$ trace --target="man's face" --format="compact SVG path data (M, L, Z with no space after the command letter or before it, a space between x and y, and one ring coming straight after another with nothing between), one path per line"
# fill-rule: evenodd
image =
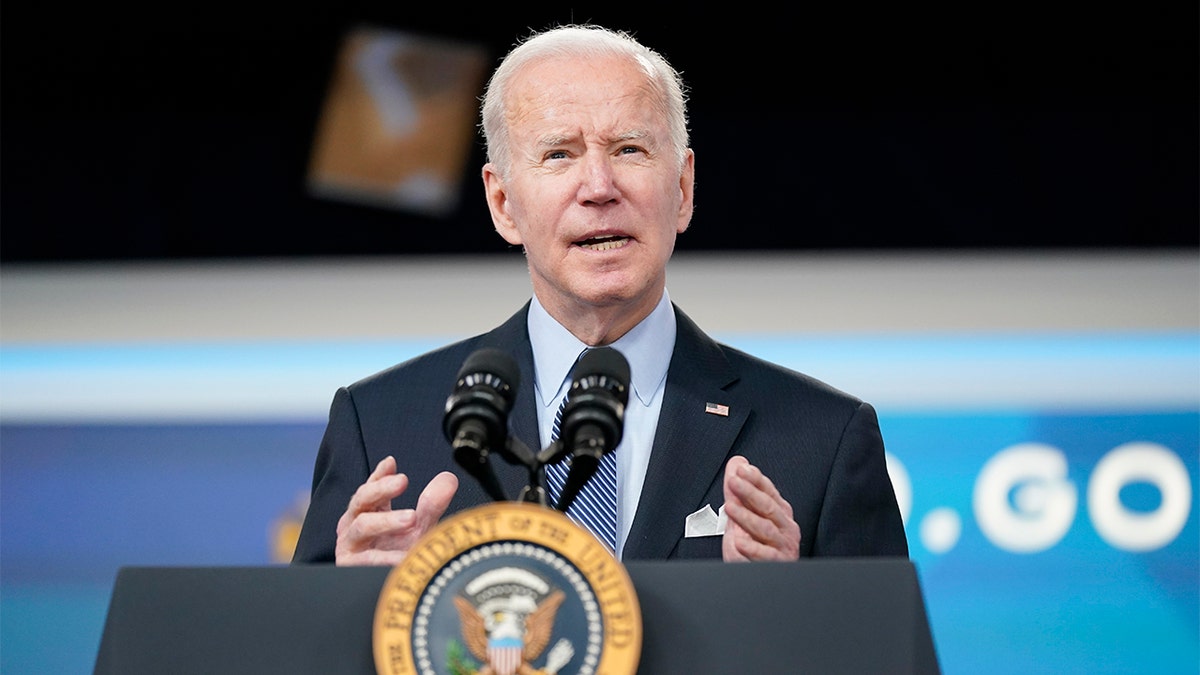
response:
M502 180L499 167L485 166L484 178L489 206L498 232L510 243L525 248L535 293L553 316L567 317L596 308L615 308L644 316L659 301L665 282L665 270L677 236L687 228L692 212L693 158L690 149L682 166L672 144L658 95L649 85L646 75L628 59L605 58L589 60L551 58L528 66L514 78L506 104L512 163Z

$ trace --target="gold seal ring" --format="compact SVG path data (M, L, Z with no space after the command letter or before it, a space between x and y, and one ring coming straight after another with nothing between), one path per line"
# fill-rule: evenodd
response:
M536 673L635 674L642 646L641 612L633 585L626 571L607 546L562 513L546 507L524 502L499 502L463 511L440 522L416 543L403 562L390 571L377 601L373 631L374 662L379 675L424 675L432 673L518 672Z

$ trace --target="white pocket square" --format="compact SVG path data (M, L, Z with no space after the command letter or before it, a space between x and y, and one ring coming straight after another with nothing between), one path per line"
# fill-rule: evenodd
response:
M697 511L687 516L685 523L685 538L712 536L724 535L726 523L726 517L724 505L715 513L710 504L706 505Z

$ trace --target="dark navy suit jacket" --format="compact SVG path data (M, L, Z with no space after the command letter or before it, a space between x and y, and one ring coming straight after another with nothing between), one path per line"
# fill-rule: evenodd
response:
M792 506L801 532L800 556L909 555L901 518L886 468L883 442L873 407L816 380L713 341L676 307L677 336L644 487L622 559L721 558L721 536L684 538L685 517L708 504L716 511L723 503L724 463L737 453L765 472ZM334 558L336 526L351 497L377 463L390 454L410 479L410 489L393 503L396 508L413 508L421 489L441 470L458 473L461 484L448 512L492 502L476 481L457 466L442 428L445 403L464 360L477 349L493 346L512 354L521 371L521 382L509 420L511 433L530 448L540 450L534 395L533 355L526 323L528 305L495 330L409 360L337 391L315 465L311 500L295 553L294 562L331 562ZM493 457L492 464L511 499L528 483L528 470ZM708 402L728 406L728 417L705 412Z

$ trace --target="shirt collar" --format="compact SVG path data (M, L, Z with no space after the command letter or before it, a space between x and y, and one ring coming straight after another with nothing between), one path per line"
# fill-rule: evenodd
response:
M632 391L643 404L648 405L664 382L675 342L676 323L668 292L664 289L662 297L652 312L611 346L619 351L630 364ZM527 322L535 363L535 386L539 404L545 407L555 404L569 385L567 379L580 354L588 347L550 316L534 296L532 300Z

